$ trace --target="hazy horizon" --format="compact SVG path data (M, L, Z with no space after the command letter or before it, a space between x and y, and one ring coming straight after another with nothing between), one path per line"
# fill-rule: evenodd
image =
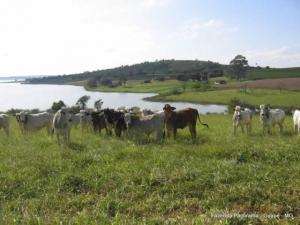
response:
M0 63L0 77L52 75L70 74L112 68L120 66L164 59L208 60L224 64L228 64L235 55L242 54L248 59L250 65L268 66L280 68L285 67L300 67L300 32L299 28L300 14L300 2L295 0L261 0L237 2L233 0L183 0L100 0L33 0L23 1L11 0L0 3Z

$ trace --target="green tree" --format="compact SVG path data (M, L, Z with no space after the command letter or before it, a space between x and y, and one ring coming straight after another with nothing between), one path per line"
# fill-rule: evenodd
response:
M234 76L237 80L241 80L241 79L245 78L247 72L248 66L249 68L248 61L245 57L241 55L237 55L234 59L230 61L230 65L232 72Z

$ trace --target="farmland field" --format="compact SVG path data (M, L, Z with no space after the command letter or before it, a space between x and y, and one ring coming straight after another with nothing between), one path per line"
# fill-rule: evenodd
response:
M220 90L201 92L184 92L180 94L172 95L159 95L149 98L153 100L176 101L188 101L198 103L208 103L229 104L230 100L234 98L237 98L250 104L257 106L261 104L270 104L271 106L286 107L300 107L300 101L299 103L300 96L300 92L298 91L277 90L259 89L249 89L245 92L238 89L228 89L224 90Z
M209 129L198 126L198 140L194 143L190 141L188 131L179 131L177 141L169 140L161 144L145 140L139 143L125 139L87 133L82 135L79 129L75 129L71 135L72 142L69 147L61 149L55 144L55 139L50 137L43 131L25 137L21 136L16 123L12 120L12 135L7 139L0 130L0 207L0 224L7 224L207 224L243 224L264 223L297 224L296 219L286 219L285 215L299 216L299 176L300 172L299 155L300 137L292 133L291 117L287 118L284 134L279 134L277 130L272 135L262 136L258 118L255 118L253 133L249 136L240 133L236 137L232 135L231 115L208 115L201 118L210 125ZM221 219L216 216L223 212L234 213L258 213L260 219L235 218ZM266 219L268 215L279 216L279 219Z
M253 81L242 82L238 82L227 85L227 87L236 88L244 87L251 88L260 88L260 89L264 88L271 89L275 89L280 90L278 89L287 90L300 90L300 77L298 78L291 78L271 79L265 79Z
M249 80L266 79L283 78L300 77L300 69L299 67L295 67L293 68L272 68L268 69L264 68L259 69L255 69L249 72Z

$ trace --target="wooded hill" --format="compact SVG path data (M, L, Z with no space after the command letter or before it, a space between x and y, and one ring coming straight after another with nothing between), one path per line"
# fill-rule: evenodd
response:
M179 75L186 76L193 74L208 74L211 76L222 76L228 66L213 62L209 61L187 60L159 60L161 61L150 62L146 62L138 64L122 66L115 68L111 69L99 70L94 71L75 74L54 76L48 76L26 80L26 83L32 83L36 84L41 83L62 84L72 82L87 80L115 79L124 79L128 80L135 79L151 79L157 77L175 77Z

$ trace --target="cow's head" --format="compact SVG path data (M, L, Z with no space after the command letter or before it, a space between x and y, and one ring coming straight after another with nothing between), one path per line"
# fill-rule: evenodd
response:
M72 115L66 107L62 107L59 111L60 114L63 119L64 117L66 121L71 122L72 122Z
M125 113L124 115L124 119L127 129L129 127L132 122L132 117L131 113Z
M90 110L80 110L80 115L81 121L91 121L92 119L92 111Z
M268 119L270 115L270 109L269 105L260 105L260 115L261 119L266 120L264 119Z
M28 119L28 117L27 113L23 112L19 112L21 113L16 114L16 118L19 123L25 123L23 124L27 123Z
M20 117L20 113L16 113L15 117L16 117L17 122L20 123L21 121Z
M166 104L163 108L163 110L165 114L166 118L170 118L172 114L172 112L177 108L170 106L172 105Z
M235 109L235 115L237 120L240 120L241 118L241 106L236 106Z

